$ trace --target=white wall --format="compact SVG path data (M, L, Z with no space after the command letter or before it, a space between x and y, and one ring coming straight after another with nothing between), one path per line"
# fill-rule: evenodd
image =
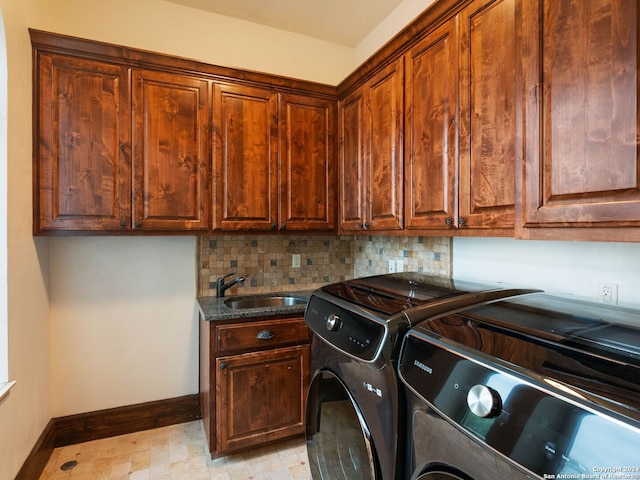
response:
M618 284L619 302L640 305L640 243L533 241L487 238L455 238L453 244L453 276L483 280L490 282L503 282L518 286L528 286L542 289L551 293L576 295L596 300L598 285L602 283Z
M354 67L360 65L398 33L407 25L430 6L436 0L405 0L380 23L380 24L355 47L354 52Z
M27 28L32 21L45 25L50 12L48 0L0 0L0 8L4 17L7 45L8 71L8 101L7 230L8 268L7 272L8 290L8 328L9 350L8 361L9 379L18 381L6 398L0 402L0 480L13 479L51 417L50 327L48 305L48 255L47 240L33 239L31 232L32 191L31 186L31 49Z
M51 367L53 372L52 409L54 416L59 416L177 397L198 392L198 332L197 313L194 301L196 288L195 237L180 237L106 238L56 238L50 240L52 345Z
M53 23L53 31L61 33L190 58L218 65L259 71L335 85L353 70L353 52L350 48L252 23L159 0L56 0L56 13Z

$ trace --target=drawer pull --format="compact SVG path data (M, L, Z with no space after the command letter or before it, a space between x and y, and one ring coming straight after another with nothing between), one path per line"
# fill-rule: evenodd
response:
M264 340L269 340L275 337L275 334L271 331L267 330L263 330L259 332L257 336L257 339Z

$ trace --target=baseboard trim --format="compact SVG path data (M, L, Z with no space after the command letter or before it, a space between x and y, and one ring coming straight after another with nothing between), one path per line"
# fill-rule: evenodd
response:
M109 409L53 419L54 425L55 440L54 447L58 447L165 426L192 421L201 418L200 411L199 395L195 394L171 399Z
M17 476L15 480L32 480L39 477L46 465L54 449L58 447L130 433L197 420L201 418L199 393L166 400L162 400L74 415L63 417L53 418L47 425Z
M50 420L31 451L22 467L15 478L15 480L29 480L38 479L46 466L49 459L54 450L55 436L53 432L53 419Z

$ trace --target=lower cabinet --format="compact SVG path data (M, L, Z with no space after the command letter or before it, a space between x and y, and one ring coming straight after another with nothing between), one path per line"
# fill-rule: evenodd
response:
M200 384L202 413L209 449L213 458L299 435L304 432L304 403L309 380L309 333L302 317L264 317L259 319L241 319L221 322L200 320Z

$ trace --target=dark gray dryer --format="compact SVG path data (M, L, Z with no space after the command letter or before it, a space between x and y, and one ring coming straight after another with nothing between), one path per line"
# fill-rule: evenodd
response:
M472 308L430 319L409 331L405 337L399 362L399 374L407 393L407 480L463 480L590 478L597 479L640 478L640 311L626 308L606 308L599 304L535 294Z
M404 415L400 414L404 405L397 373L397 360L402 339L407 330L419 320L493 299L520 294L523 290L512 290L417 273L404 273L369 277L337 283L318 289L312 294L305 315L306 321L311 330L311 383L307 399L306 418L307 444L313 480L353 479L395 480L402 478L404 463Z

